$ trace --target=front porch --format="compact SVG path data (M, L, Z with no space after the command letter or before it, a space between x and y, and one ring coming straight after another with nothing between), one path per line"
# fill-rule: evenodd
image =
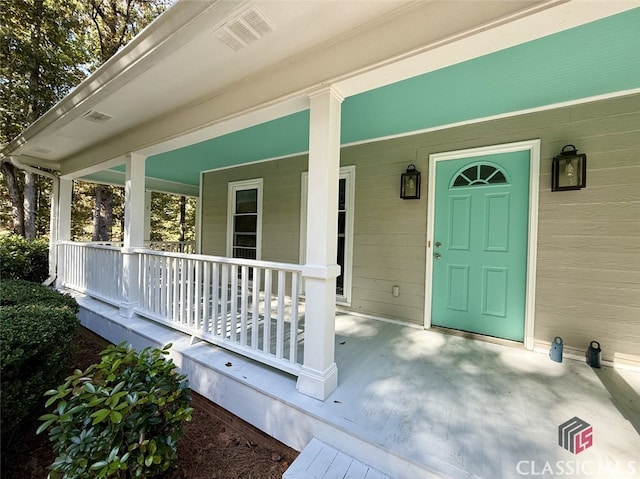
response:
M296 377L203 341L194 343L192 336L137 316L125 318L112 306L80 294L81 323L113 342L128 340L136 347L173 343L173 360L188 374L192 388L290 446L302 450L314 437L394 478L451 477L548 477L566 474L575 477L640 477L637 459L640 448L640 373L610 368L594 370L581 361L566 359L556 364L545 355L510 346L499 345L338 313L336 317L335 359L340 372L338 388L323 402L296 392ZM593 426L593 446L576 456L558 445L558 426L576 416ZM306 477L324 477L310 473Z

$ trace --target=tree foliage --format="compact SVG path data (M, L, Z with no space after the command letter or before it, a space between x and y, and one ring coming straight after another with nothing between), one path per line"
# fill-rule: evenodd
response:
M92 23L93 43L93 48L96 55L102 62L106 61L118 51L171 4L173 0L85 0L87 4L86 9Z
M175 0L1 0L0 5L0 145L8 143L52 107L89 74L112 56L171 4ZM9 163L3 162L0 170L4 180L0 189L0 230L10 231L28 237L40 236L48 232L49 214L50 181L19 170ZM74 225L74 236L85 238L85 222L95 227L89 236L99 240L109 240L118 235L122 193L109 185L93 186L79 189L74 201L78 201L80 195L85 193L111 199L111 209L108 201L95 204L89 209L90 213L87 217L85 205L80 206L81 213L74 213L74 220L83 222L82 226ZM178 210L174 210L173 218L178 217Z
M11 0L0 2L0 144L5 144L21 133L24 128L35 121L58 101L86 75L86 66L91 57L84 20L75 13L82 8L78 0ZM19 173L13 165L4 163L1 170L5 180L12 217L11 231L31 239L37 235L37 180L32 173Z
M76 13L84 9L78 0L4 0L0 5L0 143L7 143L43 114L65 95L85 77L92 57L86 23L82 16Z

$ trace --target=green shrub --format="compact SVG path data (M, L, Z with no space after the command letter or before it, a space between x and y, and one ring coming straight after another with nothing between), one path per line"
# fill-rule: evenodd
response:
M50 428L49 436L57 456L52 466L51 478L143 478L154 477L169 469L177 458L177 440L182 434L182 421L190 420L193 409L189 407L190 396L186 376L177 374L175 364L169 359L165 359L171 344L161 350L146 348L138 353L123 343L117 346L111 345L101 353L101 362L83 371L77 370L58 388L45 392L48 397L47 408L55 404L54 411L39 418L43 421L38 433Z
M49 259L49 245L47 241L43 239L28 240L18 235L0 235L0 276L4 279L24 279L30 281L41 283L47 279L49 275L48 263Z
M53 289L25 280L2 278L0 285L0 306L23 306L27 304L36 304L45 306L49 308L67 308L75 314L78 312L78 305L74 298L67 294L63 294Z
M74 299L38 284L21 280L9 280L3 279L0 283L0 388L1 392L0 401L1 441L3 450L12 449L16 434L42 406L42 396L43 392L59 383L68 371L73 351L72 339L78 326L77 316L78 306Z

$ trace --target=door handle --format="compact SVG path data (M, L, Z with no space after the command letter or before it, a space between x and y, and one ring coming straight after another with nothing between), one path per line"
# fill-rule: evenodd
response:
M437 241L436 243L435 241L435 247L438 248L442 245L441 242Z
M439 253L435 253L434 256L435 259L439 259L441 258L441 254Z

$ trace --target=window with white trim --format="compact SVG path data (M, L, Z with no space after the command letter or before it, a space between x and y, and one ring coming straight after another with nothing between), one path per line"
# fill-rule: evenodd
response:
M251 259L261 259L262 209L262 199L263 179L258 179L229 183L228 209L227 238L227 255L234 258Z
M341 268L341 273L336 279L336 298L338 303L350 304L351 299L353 232L355 187L355 166L347 166L340 169L338 197L337 263ZM300 247L301 255L300 259L303 263L306 258L306 235L307 211L308 173L303 172L302 177L301 231L301 242Z

